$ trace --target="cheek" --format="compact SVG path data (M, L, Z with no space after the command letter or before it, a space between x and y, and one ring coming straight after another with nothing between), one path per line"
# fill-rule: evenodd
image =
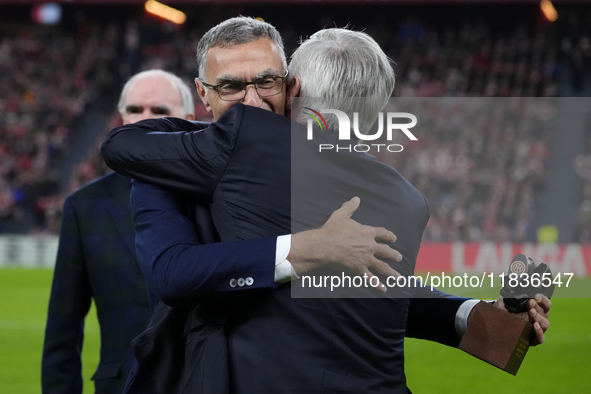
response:
M134 114L128 114L124 116L122 120L123 120L123 124L128 124L135 123L141 119L140 115Z
M280 115L284 115L285 113L285 96L281 95L277 95L279 96L274 96L270 98L272 99L269 103L271 107L272 111Z
M170 114L155 115L155 117L169 117L182 118L180 107L179 109L175 109L171 110Z
M238 102L230 102L226 101L218 100L218 102L213 105L212 106L214 114L215 117L216 115L216 119L218 118L225 112Z

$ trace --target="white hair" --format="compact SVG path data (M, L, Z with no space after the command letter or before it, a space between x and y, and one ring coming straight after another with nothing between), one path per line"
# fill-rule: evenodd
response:
M190 114L193 115L195 110L192 93L190 89L186 83L181 80L178 76L166 71L158 69L153 69L137 73L129 79L124 86L121 93L118 104L118 110L122 116L126 112L125 104L125 98L132 84L141 79L148 77L162 77L168 80L172 85L178 89L180 95L181 113L181 117L185 117Z
M395 76L390 60L380 47L368 34L340 28L331 28L318 31L301 44L291 57L289 82L292 82L294 75L299 77L301 84L300 96L314 100L306 99L306 103L322 108L338 109L348 114L359 112L359 128L362 133L367 133L377 118L378 114L386 106L394 88ZM330 129L338 130L338 119L334 116L327 116L326 119ZM355 99L363 96L363 100Z
M199 69L199 76L204 79L207 66L207 54L210 48L215 47L222 47L222 48L249 43L262 38L269 38L279 47L282 64L285 70L287 69L287 63L284 51L283 42L281 36L275 27L268 23L254 18L241 16L228 19L215 26L205 33L199 42L197 47L196 58Z

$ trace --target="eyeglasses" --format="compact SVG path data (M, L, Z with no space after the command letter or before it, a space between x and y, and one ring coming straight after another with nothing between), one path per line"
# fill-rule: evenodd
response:
M238 101L243 99L246 95L247 85L254 85L256 91L260 98L274 96L279 94L282 92L284 83L289 71L286 71L284 76L267 76L251 82L236 81L224 82L217 85L212 85L205 82L199 78L204 86L217 92L221 100L226 101Z

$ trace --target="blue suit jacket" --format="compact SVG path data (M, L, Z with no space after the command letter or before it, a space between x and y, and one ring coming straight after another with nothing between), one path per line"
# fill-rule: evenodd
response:
M111 173L82 188L67 198L64 204L59 246L51 292L42 361L42 388L44 393L82 393L81 360L80 355L84 334L84 319L90 307L91 299L95 301L101 332L100 362L94 377L96 394L122 392L133 358L129 342L146 328L150 315L146 286L135 257L134 230L129 203L130 180L118 174Z
M103 145L103 154L107 163L113 168L135 178L191 195L199 203L211 203L211 212L223 241L283 234L315 227L324 223L332 211L354 195L361 196L361 207L353 218L364 224L386 227L398 236L396 247L405 258L401 263L390 262L401 274L412 274L423 230L429 216L424 198L395 170L378 162L369 155L340 153L325 155L314 154L316 147L305 140L305 131L282 117L259 109L235 105L205 132L163 133L159 131L192 130L191 123L175 119L142 122L114 130ZM465 299L442 296L433 301L414 302L410 291L406 298L302 299L292 298L290 285L250 292L233 293L227 270L218 273L217 262L200 268L226 295L211 299L226 315L225 327L227 331L231 391L240 393L265 392L407 392L404 370L403 342L405 335L438 340L455 346L458 341L453 322L457 308ZM166 244L157 259L170 267L191 264L197 256L192 253L189 229L177 223L177 232L168 227L169 237L159 239ZM171 226L173 219L159 220L162 211L147 198L135 197L136 212L157 211L151 220L159 226ZM143 237L139 230L138 250L150 250L154 236ZM168 269L169 281L183 280ZM259 278L254 271L251 277L256 284ZM130 142L142 140L141 146ZM161 199L160 206L169 206ZM359 297L367 296L360 290Z

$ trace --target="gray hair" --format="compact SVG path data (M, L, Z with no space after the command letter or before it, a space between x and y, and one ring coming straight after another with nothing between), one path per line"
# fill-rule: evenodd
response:
M300 96L314 99L311 101L305 100L307 104L320 108L338 109L350 115L354 112L359 112L359 128L362 133L367 133L377 118L379 113L386 106L394 88L395 76L390 60L380 47L368 34L340 28L331 28L318 31L301 44L291 57L289 82L292 82L294 76L298 76L301 83ZM333 115L325 117L330 128L338 131L338 119ZM353 98L363 96L363 100Z
M121 93L118 104L118 110L122 116L125 112L125 97L133 83L141 79L148 77L162 77L167 79L171 84L177 88L180 94L181 116L184 117L190 114L194 115L195 110L192 93L188 85L177 76L169 72L158 69L153 69L137 73L129 79L124 86Z
M262 38L269 38L279 47L281 60L285 70L287 70L287 65L282 38L276 28L269 23L249 17L241 17L243 16L229 19L217 25L206 32L199 42L197 47L196 58L199 69L199 76L205 79L205 71L207 67L207 54L210 48L215 47L223 47L221 48L249 43Z

